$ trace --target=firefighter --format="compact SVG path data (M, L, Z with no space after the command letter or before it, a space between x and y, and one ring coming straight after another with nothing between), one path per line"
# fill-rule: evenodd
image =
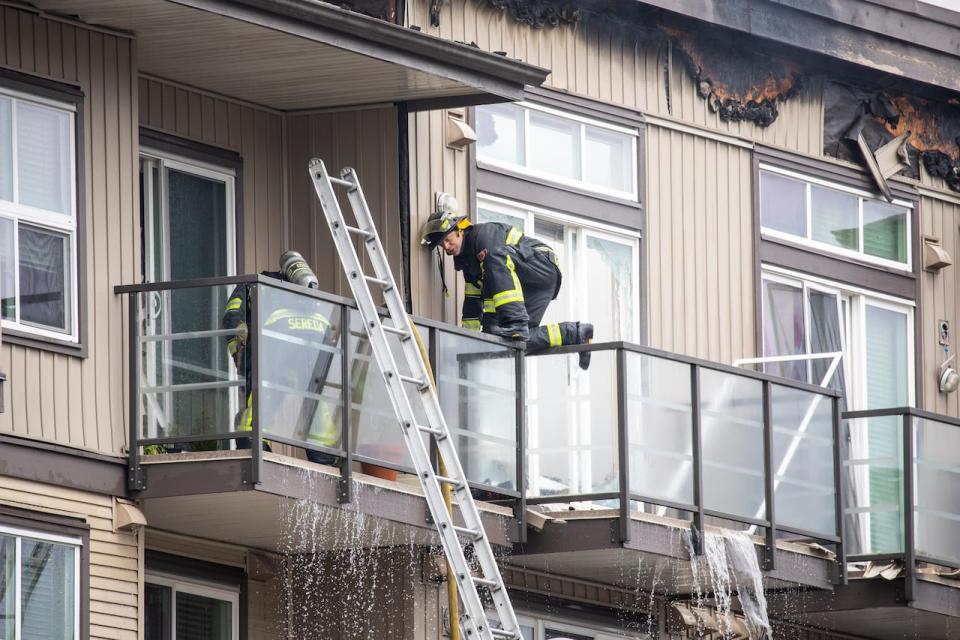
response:
M552 347L589 343L593 336L593 324L577 322L562 322L539 326L548 304L558 295L562 279L557 257L550 247L507 224L494 222L473 224L466 217L449 210L440 210L432 214L421 230L421 244L453 256L456 270L464 272L465 296L461 317L463 327L482 331L510 339L526 342L527 352L534 353ZM579 366L587 370L590 360L590 352L579 352Z
M295 302L291 296L288 306L272 309L263 321L264 330L270 329L276 336L262 355L264 375L283 379L287 386L320 396L333 355L322 349L317 357L304 358L304 342L334 346L338 339L329 320L320 312L316 299L297 295ZM238 372L244 376L248 392L244 408L235 417L235 430L252 431L253 412L252 399L252 373L246 347L249 330L248 284L240 284L232 291L225 306L222 322L223 328L236 330L236 334L228 337L227 346ZM340 430L334 414L325 402L303 397L299 415L292 426L293 433L299 435L306 431L306 439L318 445L338 448ZM318 289L316 277L298 252L288 251L281 256L281 271L262 271L261 275ZM289 394L282 392L277 393L265 388L261 390L264 412L275 415L264 415L264 431L272 427L279 433L290 432L290 426L270 425ZM309 461L331 465L337 462L337 456L307 449L306 454ZM249 440L238 440L239 448L250 448ZM264 449L270 451L270 444L264 439Z

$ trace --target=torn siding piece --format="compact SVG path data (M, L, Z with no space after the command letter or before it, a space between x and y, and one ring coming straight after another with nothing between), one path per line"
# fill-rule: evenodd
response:
M547 0L486 0L489 4L495 8L506 11L519 23L530 25L535 28L556 27L562 23L567 24L577 24L582 18L582 9L570 3L564 4Z
M960 106L947 102L943 102L827 81L824 85L824 153L836 158L861 163L865 161L850 135L851 130L855 127L869 149L876 152L898 136L905 136L905 167L902 172L910 178L918 178L920 165L932 176L944 180L950 189L960 192Z

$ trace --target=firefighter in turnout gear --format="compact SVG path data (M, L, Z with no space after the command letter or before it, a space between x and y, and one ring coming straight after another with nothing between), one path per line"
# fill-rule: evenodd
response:
M435 212L423 226L421 244L453 256L456 270L464 273L465 295L462 312L462 326L512 339L526 341L528 353L533 353L552 347L589 343L593 336L593 326L587 323L563 322L539 326L548 304L559 294L562 278L557 258L550 247L507 224L494 222L473 224L464 216L456 214L449 205L448 210ZM580 352L580 368L587 369L590 361L590 352Z
M263 429L331 448L340 447L340 428L334 412L326 402L316 399L322 392L333 357L330 347L335 347L339 337L328 319L321 311L323 303L313 298L290 293L281 296L282 306L263 307L262 376L273 385L261 387ZM252 431L253 413L252 374L247 347L251 321L248 300L250 285L241 283L231 293L225 307L222 319L222 328L235 330L236 334L228 336L227 346L237 370L245 378L247 393L244 407L235 418L235 430ZM298 252L288 251L281 258L281 270L260 272L265 276L318 289L316 277ZM307 449L306 454L309 460L323 464L336 464L337 458L333 455ZM238 440L238 447L249 448L249 440ZM295 417L283 411L292 407L297 410ZM271 450L268 442L264 439L264 449Z

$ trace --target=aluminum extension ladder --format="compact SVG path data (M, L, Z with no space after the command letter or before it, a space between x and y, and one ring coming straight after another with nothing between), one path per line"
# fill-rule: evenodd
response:
M342 169L340 178L331 178L321 160L315 158L309 162L309 171L367 333L415 469L419 477L448 562L453 569L463 607L459 622L467 640L521 639L519 625L471 494L425 363L413 337L412 328L355 171L351 168ZM465 526L455 526L445 507L440 483L449 484L455 494ZM435 473L422 433L433 435L446 468L447 477ZM401 374L387 340L387 333L398 335L410 376ZM348 225L339 206L333 185L345 187L357 226ZM406 392L407 385L416 388L428 424L418 424L410 399ZM500 628L491 627L477 588L483 588L489 593ZM372 275L364 273L351 236L360 238L374 270ZM473 575L462 545L472 544L483 575ZM379 288L386 303L387 315L381 318L370 290L371 284Z

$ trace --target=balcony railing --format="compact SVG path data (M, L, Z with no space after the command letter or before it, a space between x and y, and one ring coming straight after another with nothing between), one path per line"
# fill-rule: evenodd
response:
M341 500L349 500L351 460L411 472L409 458L356 308L350 300L255 275L117 287L116 292L129 296L130 408L130 486L135 489L144 489L143 455L154 453L251 448L251 483L259 482L263 450L250 442L282 443L342 460ZM494 338L417 317L416 322L427 347L443 409L470 485L522 505L519 479L522 475L522 400L521 351ZM236 310L246 320L245 327L225 328L222 319L228 301L238 296L247 307ZM397 336L388 335L401 373L408 374ZM228 343L244 334L246 346L235 363Z
M845 533L851 561L901 560L905 568L907 600L912 600L917 561L960 569L960 420L934 414L907 407L872 411L844 412L844 488L847 499L845 514Z
M775 540L784 537L811 539L837 546L838 567L842 570L840 468L838 449L839 397L832 390L625 343L608 343L564 348L526 358L528 504L579 503L619 508L621 539L628 539L631 508L638 507L663 515L669 509L692 518L695 531L702 532L708 517L735 523L748 530L765 529L768 569L773 567ZM577 368L574 352L592 351L592 363L586 372Z
M438 386L440 400L470 484L495 498L513 502L522 523L525 503L581 503L619 510L620 537L626 541L633 508L688 516L699 533L712 518L765 534L768 567L773 568L776 540L787 537L817 540L836 548L839 567L843 567L839 442L839 397L832 390L620 342L567 347L528 357L501 340L418 317ZM168 451L250 448L250 482L258 483L263 462L261 442L285 444L341 459L341 500L348 501L352 460L411 472L402 437L352 301L257 275L117 287L117 292L130 297L130 486L144 488L143 455ZM242 359L234 363L228 344L245 329L223 326L223 311L237 292L246 303L246 347ZM587 372L576 367L576 351L591 350L593 363ZM301 327L304 318L315 319L316 327ZM393 343L396 360L403 363L398 342Z

